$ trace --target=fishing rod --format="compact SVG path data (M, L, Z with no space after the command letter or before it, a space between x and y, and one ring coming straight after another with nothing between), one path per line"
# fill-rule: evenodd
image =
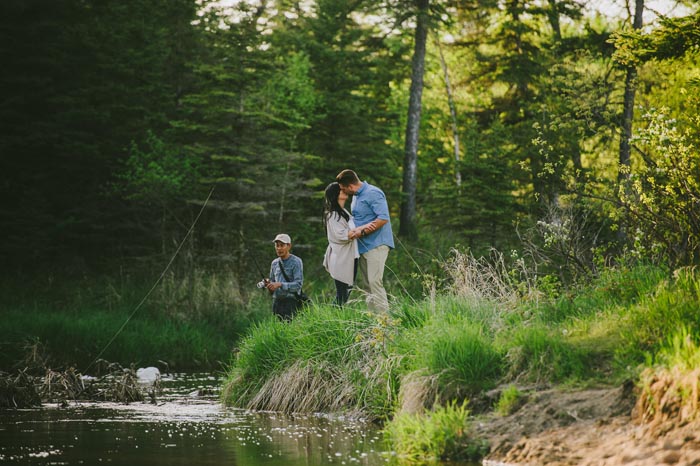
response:
M249 257L252 261L254 263L255 267L262 278L267 278L267 275L262 272L262 270L259 265L254 254L247 248L245 238L242 232L243 231L239 231L239 234L244 247L244 251Z
M246 246L246 241L242 231L239 231L239 235L240 235L243 246L244 251L252 261L256 269L261 276L262 280L255 285L259 288L266 288L269 282L269 278L262 270L258 262L256 257Z
M177 256L188 238L189 238L206 207L215 189L216 185L212 186L206 199L203 203L198 214L179 244L176 250L163 270L153 285L112 337L93 360L85 369L82 373L85 373L98 361L107 349L115 340L146 301L162 280Z

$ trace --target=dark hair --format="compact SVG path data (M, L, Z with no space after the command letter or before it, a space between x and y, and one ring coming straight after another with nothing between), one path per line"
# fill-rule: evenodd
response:
M353 184L359 183L359 178L354 171L349 169L345 169L337 175L336 180L340 185L347 186Z
M324 226L332 213L334 213L348 222L350 217L347 211L339 205L338 198L341 190L338 182L332 182L325 188L324 209L324 214L323 218Z

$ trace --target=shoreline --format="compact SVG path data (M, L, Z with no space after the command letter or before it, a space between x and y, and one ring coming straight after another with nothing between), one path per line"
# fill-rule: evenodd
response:
M477 420L475 430L477 435L488 440L491 445L491 452L481 461L484 466L614 466L700 465L700 420L681 423L671 418L661 423L642 424L634 419L633 411L636 398L628 383L622 387L570 390L554 388L529 393L529 401L509 416L489 415Z

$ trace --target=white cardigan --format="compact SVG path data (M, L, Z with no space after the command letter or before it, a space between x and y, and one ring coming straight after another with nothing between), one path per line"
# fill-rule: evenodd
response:
M327 236L329 244L326 251L323 263L324 268L328 271L332 278L352 286L354 277L354 260L359 257L358 245L356 240L348 239L349 231L355 227L352 215L348 221L332 212L328 215L326 224Z

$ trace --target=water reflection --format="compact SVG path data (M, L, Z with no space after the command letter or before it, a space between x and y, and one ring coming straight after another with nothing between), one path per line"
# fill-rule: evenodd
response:
M107 403L75 403L64 409L52 404L39 409L0 411L0 463L32 465L92 465L103 464L137 466L142 465L308 465L345 464L379 465L387 462L386 449L375 426L352 420L318 415L290 416L223 408L219 403L215 389L218 385L216 378L179 375L163 378L164 393L157 404L137 403L126 405Z

